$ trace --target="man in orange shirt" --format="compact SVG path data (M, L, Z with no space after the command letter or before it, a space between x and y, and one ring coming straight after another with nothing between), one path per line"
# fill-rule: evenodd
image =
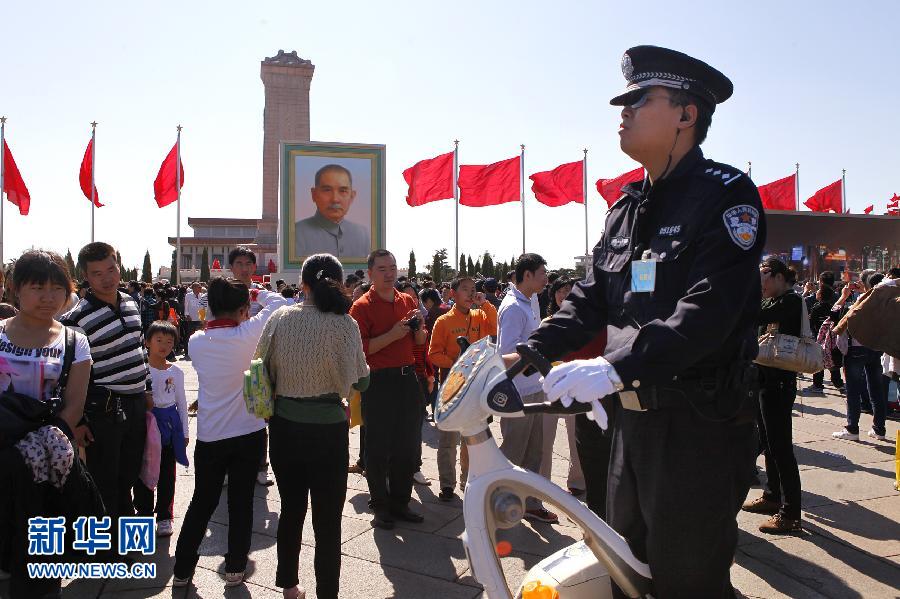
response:
M372 287L354 303L349 312L359 326L366 359L371 371L369 388L362 393L361 409L365 430L365 459L366 476L375 515L373 526L392 530L395 518L416 523L423 521L423 516L409 509L414 475L418 467L416 426L421 426L419 418L423 397L415 372L413 345L424 345L427 335L419 309L418 300L396 290L394 286L397 276L396 260L391 252L379 248L368 256L368 275Z
M451 285L451 296L455 304L448 312L437 319L432 330L428 358L438 369L439 380L442 382L460 354L460 348L456 341L458 337L464 337L473 343L486 336L497 334L497 312L493 305L485 299L484 294L475 292L475 283L472 278L463 276L455 279ZM439 431L438 464L440 487L439 499L443 501L453 501L457 496L454 491L456 484L456 448L460 441L460 433L453 431ZM468 453L464 443L460 454L461 470L461 489L464 487L468 471ZM473 302L479 307L473 309Z

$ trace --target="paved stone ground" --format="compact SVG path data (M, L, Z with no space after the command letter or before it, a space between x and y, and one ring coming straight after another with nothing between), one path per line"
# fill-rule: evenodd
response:
M794 441L803 484L804 532L798 536L774 537L757 532L763 516L741 513L739 545L732 573L734 585L751 597L841 597L851 598L898 597L900 586L900 497L894 489L894 443L834 441L830 435L843 423L844 397L830 391L826 397L798 401L794 415ZM342 598L409 598L474 599L483 595L468 567L460 537L464 527L460 503L448 504L437 501L437 485L415 487L414 497L427 517L423 525L399 524L394 532L371 528L366 481L361 476L351 474L342 528ZM211 522L191 588L178 590L171 587L172 556L181 520L192 494L193 471L179 467L177 486L175 536L161 541L157 550L158 579L139 582L71 581L65 586L64 598L211 598L279 598L282 592L274 586L276 561L276 534L280 505L277 487L257 487L250 567L246 585L224 591L223 578L227 515L224 498ZM515 550L502 562L510 585L518 585L526 571L547 555L580 538L579 531L566 521L557 526L524 524L504 534ZM311 526L307 517L300 561L300 577L311 598L315 597L312 561L314 542ZM564 486L568 455L565 431L558 431L553 469L553 480ZM425 433L424 472L436 480L436 436L430 423ZM186 372L189 402L196 396L197 378L188 361L178 363ZM351 433L351 456L358 454L358 428ZM888 424L889 438L896 439L899 424L895 420ZM860 428L867 431L872 418L864 413ZM0 596L5 596L6 584L0 585ZM756 496L761 492L754 488L749 495Z

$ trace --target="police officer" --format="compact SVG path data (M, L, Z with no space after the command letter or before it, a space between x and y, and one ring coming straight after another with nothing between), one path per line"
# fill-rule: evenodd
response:
M716 105L732 96L733 85L725 75L701 61L669 49L643 45L628 50L621 61L627 89L609 103L621 107L620 147L645 168L645 180L622 187L623 196L609 209L604 234L593 251L593 271L585 282L577 284L559 311L530 337L529 344L552 361L590 341L604 327L608 341L602 357L568 362L553 369L543 382L550 401L591 403L590 418L606 429L607 412L598 399L609 396L615 413L608 483L607 520L626 539L637 557L650 564L656 597L734 597L729 574L737 542L736 516L749 489L757 445L754 417L754 358L758 350L755 327L761 290L758 269L765 237L765 217L756 187L740 170L705 158L701 150Z

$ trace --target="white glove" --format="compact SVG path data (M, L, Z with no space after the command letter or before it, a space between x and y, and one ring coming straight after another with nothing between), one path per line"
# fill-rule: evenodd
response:
M608 422L607 414L598 400L623 388L621 382L612 365L601 356L590 360L576 360L554 367L543 380L543 390L551 402L560 401L564 407L568 407L575 401L591 404L592 409L587 418L595 421L602 429L606 429Z

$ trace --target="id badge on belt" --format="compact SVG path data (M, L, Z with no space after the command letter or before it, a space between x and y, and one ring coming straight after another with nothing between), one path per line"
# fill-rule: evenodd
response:
M631 263L632 270L631 289L632 292L653 292L655 289L656 271L657 261L646 256L645 258Z

